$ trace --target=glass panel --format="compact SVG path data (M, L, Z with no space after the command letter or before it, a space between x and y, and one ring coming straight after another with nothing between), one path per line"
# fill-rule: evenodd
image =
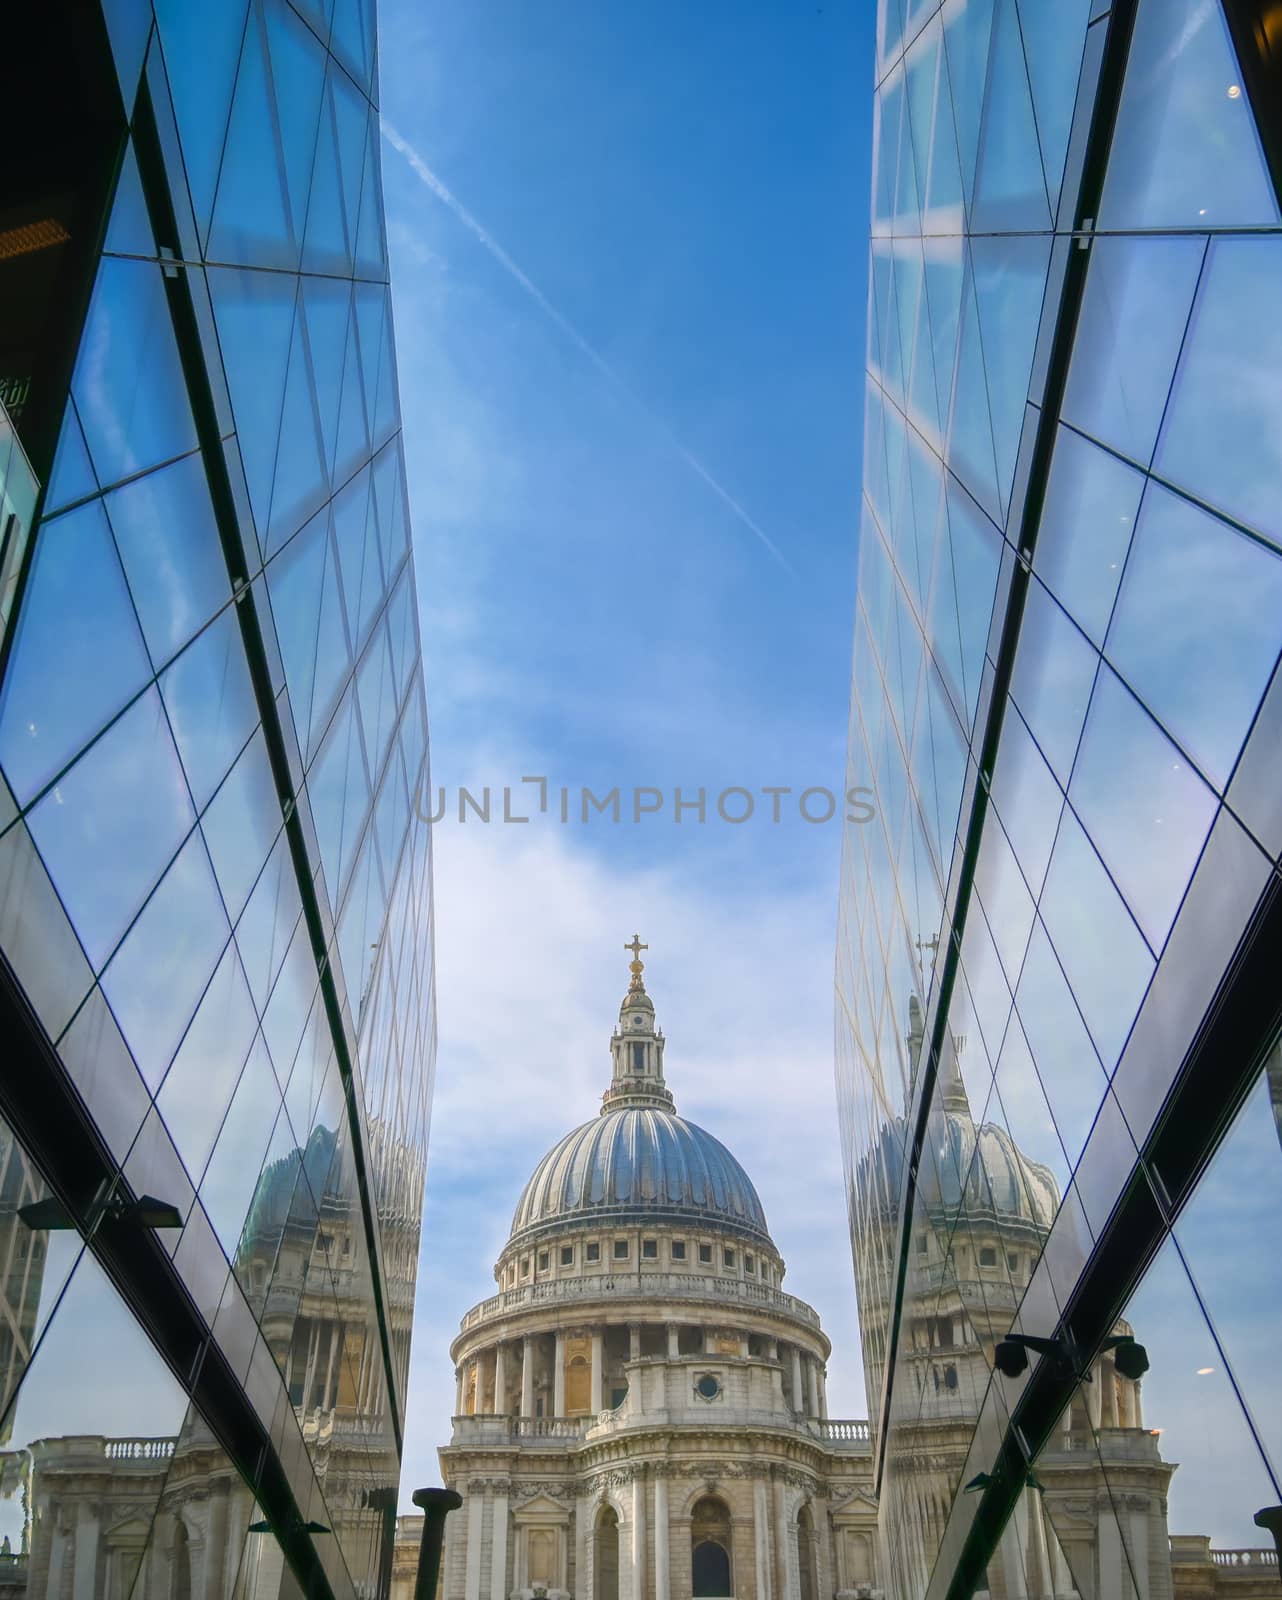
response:
M152 660L159 666L169 659L230 597L228 570L210 500L202 456L197 453L108 494L104 502Z
M1012 695L1047 761L1063 785L1068 781L1098 662L1097 654L1040 585L1034 581L1029 586L1012 683Z
M141 697L66 774L28 815L30 829L95 969L99 969L195 820L186 786L158 693L153 688Z
M264 531L267 524L298 280L287 274L210 268L207 276L237 427L238 442L256 523Z
M974 271L967 273L962 299L962 322L948 448L948 463L984 509L998 522L1004 521L1002 505L997 486L997 465L993 447L993 431L978 314L976 309Z
M284 0L273 0L264 9L275 102L287 181L293 236L301 241L314 156L326 62L322 44Z
M0 1481L0 1530L12 1550L25 1552L31 1571L48 1573L55 1564L70 1586L78 1568L81 1592L95 1594L98 1571L114 1572L115 1594L128 1595L142 1559L175 1437L187 1406L187 1395L155 1351L89 1251L84 1251L47 1325L7 1422L6 1462L12 1465ZM87 1515L101 1506L105 1491L108 1516ZM68 1526L75 1527L75 1537L59 1535ZM86 1476L96 1486L87 1497ZM107 1487L120 1474L115 1494Z
M101 502L95 501L41 527L0 702L0 761L18 800L23 803L54 776L150 677L150 668Z
M0 1292L3 1296L3 1316L0 1320L0 1417L5 1412L80 1255L83 1241L76 1232L33 1229L19 1216L19 1210L50 1194L37 1168L6 1123L0 1122ZM9 1430L0 1423L6 1443ZM5 1479L0 1475L0 1498Z
M1008 1046L1017 1053L1028 1046L1071 1170L1076 1165L1106 1089L1106 1081L1082 1018L1039 918L1033 929L1015 998L1017 1017L1008 1031Z
M282 825L282 813L262 732L258 730L204 814L201 825L227 909L234 922L240 913Z
M199 832L193 834L157 889L103 975L102 985L140 1070L153 1092L157 1088L220 954L231 934Z
M200 1184L200 1196L211 1223L229 1258L234 1257L248 1210L253 1199L280 1104L280 1091L261 1035L253 1043L221 1126L214 1126L210 1135L217 1140Z
M1040 906L1048 933L1106 1069L1112 1072L1152 972L1153 960L1140 933L1069 807L1065 809Z
M301 913L301 903L290 857L288 840L282 833L236 927L236 939L255 1002L261 1011L267 1000Z
M1261 1271L1256 1242L1271 1236L1282 1210L1282 1049L1275 1046L1249 1097L1174 1229L1178 1244L1229 1369L1236 1390L1254 1423L1276 1480L1282 1482L1282 1379L1277 1366L1276 1330L1282 1315L1282 1284L1276 1271ZM1255 1532L1249 1543L1266 1542Z
M339 405L353 290L349 284L326 278L304 277L302 281L302 304L306 319L309 350L326 465L332 467L335 456Z
M113 1155L123 1163L151 1106L150 1097L100 988L89 994L58 1046L62 1060Z
M990 73L984 101L984 115L971 220L972 234L1049 229L1050 216L1015 0L996 0Z
M993 13L993 0L948 0L943 9L946 55L962 176L967 204L971 203L984 91L987 80Z
M257 1027L257 1020L235 946L229 944L166 1076L156 1103L192 1180L198 1186L231 1101Z
M1038 136L1052 212L1056 209L1071 125L1090 8L1089 0L1064 0L1049 7L1036 0L1019 0L1020 22L1038 128Z
M141 182L132 137L127 146L112 204L111 214L104 246L104 251L132 255L155 256L157 252Z
M1279 217L1221 7L1198 0L1143 0L1136 20L1119 114L1113 136L1099 222L1104 228L1216 227L1276 222Z
M1151 459L1201 269L1205 246L1201 238L1140 238L1097 236L1092 243L1090 263L1063 406L1063 417L1146 466Z
M1153 485L1147 494L1107 647L1109 658L1219 788L1224 787L1274 668L1282 638L1282 558L1179 497Z
M1214 817L1216 798L1113 673L1104 668L1098 679L1068 796L1154 949L1160 952Z
M1229 238L1212 243L1156 459L1156 470L1254 528L1282 541L1282 330L1273 314L1276 286L1282 270L1282 239ZM1214 427L1206 427L1207 416L1214 417Z
M1035 549L1035 571L1097 646L1103 643L1134 527L1144 480L1114 457L1094 447L1070 430L1059 428Z
M237 611L229 607L176 660L158 681L197 808L201 809L232 765L258 721L258 709L245 657Z
M991 414L1001 507L1008 503L1023 420L1049 258L1049 237L971 238L971 250L983 346L984 372ZM1040 190L1040 167L1036 178Z
M208 244L209 259L224 263L290 269L298 267L299 244L286 207L287 184L280 152L271 83L258 9L253 7L246 28Z
M97 494L98 487L73 402L68 401L46 497L46 518L72 502Z
M200 233L203 240L212 206L219 163L222 155L233 85L247 10L246 0L213 7L193 7L184 0L153 0L183 152L183 162Z
M342 75L335 64L329 68L331 84L323 96L311 189L309 199L302 262L305 272L326 273L341 277L351 275L354 239L349 243L343 209L332 94L332 80Z
M1004 720L991 790L992 798L1022 872L1034 897L1040 892L1053 844L1064 798L1017 711L1013 709Z
M106 486L195 448L197 440L158 264L107 257L102 258L73 382L73 393L98 480Z
M270 526L266 548L269 553L298 528L328 495L329 483L317 408L307 356L304 322L300 311L295 321L283 403L279 443L273 482Z
M336 902L340 896L369 803L368 783L366 779L353 691L349 691L309 775L308 790L332 900Z

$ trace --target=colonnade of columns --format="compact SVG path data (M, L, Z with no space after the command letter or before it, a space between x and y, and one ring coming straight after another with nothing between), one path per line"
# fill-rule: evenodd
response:
M552 1333L528 1333L518 1340L499 1341L474 1353L456 1369L456 1415L475 1414L537 1416L539 1353L549 1356L545 1341L552 1339L551 1366L550 1416L566 1416L567 1339L590 1339L590 1390L588 1411L594 1415L604 1409L607 1327L597 1326L580 1334L561 1328ZM783 1373L787 1372L789 1387L787 1402L794 1414L814 1418L827 1418L826 1371L820 1357L796 1344L767 1338L760 1341L759 1356L777 1365L776 1394L784 1404ZM703 1328L678 1322L665 1323L666 1340L661 1351L670 1361L687 1357L750 1356L750 1334L719 1334L717 1347L709 1347ZM628 1322L627 1360L635 1361L643 1355L643 1328L654 1325ZM700 1336L698 1349L681 1349L682 1330ZM519 1397L513 1393L517 1367L519 1371ZM738 1348L725 1348L737 1338Z

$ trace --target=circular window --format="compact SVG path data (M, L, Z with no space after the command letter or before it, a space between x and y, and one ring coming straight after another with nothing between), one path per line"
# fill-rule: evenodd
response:
M705 1374L696 1379L695 1390L698 1395L706 1401L711 1401L717 1398L721 1392L721 1384L717 1377L711 1374Z

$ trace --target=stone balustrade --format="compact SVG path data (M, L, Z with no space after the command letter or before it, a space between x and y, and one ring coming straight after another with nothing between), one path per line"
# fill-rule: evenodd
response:
M1229 1550L1215 1549L1210 1550L1211 1561L1214 1565L1228 1567L1270 1567L1277 1569L1280 1563L1276 1549L1255 1548L1257 1549L1233 1549Z
M635 1298L680 1300L767 1308L819 1329L819 1315L803 1300L770 1286L733 1277L691 1272L635 1271L628 1273L615 1272L550 1279L504 1290L471 1308L462 1319L460 1331L465 1332L496 1315L535 1306Z
M840 1444L857 1444L870 1445L870 1426L868 1420L858 1419L822 1419L812 1425L818 1428L819 1436L825 1443Z
M502 1445L537 1440L553 1445L577 1446L590 1432L598 1438L654 1419L626 1414L626 1402L612 1411L571 1417L527 1417L482 1414L454 1416L452 1445ZM869 1454L871 1446L869 1421L862 1419L805 1419L778 1412L735 1412L735 1422L770 1428L785 1428L816 1440L830 1449L858 1454Z
M103 1440L103 1455L110 1460L164 1460L173 1456L177 1440L172 1437L143 1437L139 1438L112 1438Z

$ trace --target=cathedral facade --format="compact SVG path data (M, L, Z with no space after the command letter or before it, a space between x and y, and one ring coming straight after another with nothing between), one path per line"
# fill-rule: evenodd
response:
M465 1499L448 1526L442 1600L571 1600L681 1600L693 1596L755 1596L757 1600L813 1600L878 1595L875 1520L867 1422L828 1417L824 1373L830 1345L814 1309L782 1289L785 1267L752 1184L734 1156L709 1133L678 1116L663 1074L665 1041L644 985L639 941L633 939L630 983L611 1039L612 1077L598 1116L567 1134L540 1160L517 1205L510 1237L495 1267L499 1292L467 1313L452 1349L458 1388L452 1438L440 1452L444 1481Z

